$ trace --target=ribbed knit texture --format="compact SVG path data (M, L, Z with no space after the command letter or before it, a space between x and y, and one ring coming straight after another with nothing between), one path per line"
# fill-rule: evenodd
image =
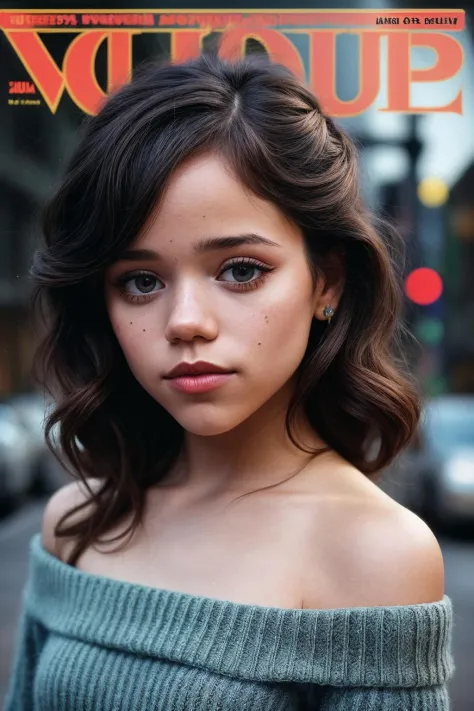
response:
M62 562L43 548L40 534L35 534L30 541L30 564L28 580L23 593L23 606L5 711L425 711L447 711L450 707L445 683L455 671L451 654L452 606L449 596L438 602L404 606L366 607L314 610L300 610L249 605L149 587L87 573Z

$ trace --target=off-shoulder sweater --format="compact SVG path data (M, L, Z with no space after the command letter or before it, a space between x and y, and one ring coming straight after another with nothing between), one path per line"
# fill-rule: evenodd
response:
M30 540L28 577L24 590L5 711L403 711L445 711L451 707L446 684L454 669L451 651L452 623L452 602L447 595L441 601L411 605L322 609L291 609L244 604L146 586L87 573L56 558L44 548L38 532Z

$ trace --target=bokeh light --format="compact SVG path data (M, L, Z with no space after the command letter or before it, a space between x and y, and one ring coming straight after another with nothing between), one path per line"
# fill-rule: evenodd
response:
M416 336L421 342L433 347L438 345L442 342L444 335L444 327L442 321L437 318L422 318L416 326Z
M415 303L421 305L428 305L436 301L441 295L443 291L443 283L439 274L435 270L424 267L416 269L409 274L405 281L405 292L408 298Z
M427 177L420 181L417 188L417 193L420 201L427 207L438 207L442 205L447 201L449 194L449 190L447 184L439 178L433 177Z

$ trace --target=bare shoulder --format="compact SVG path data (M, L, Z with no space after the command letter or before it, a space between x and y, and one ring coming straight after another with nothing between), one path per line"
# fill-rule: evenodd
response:
M304 592L304 607L313 608L406 605L439 601L444 596L444 564L441 550L435 535L423 520L379 490L373 491L363 483L359 497L352 492L347 498L343 495L325 509L322 504L318 523L312 528L315 538L311 541Z
M45 507L43 514L41 534L43 547L58 558L62 557L59 551L57 538L55 534L56 525L65 514L90 499L90 494L81 481L74 481L59 488L49 499ZM93 492L100 482L98 479L88 478L87 482ZM75 518L71 516L67 523L69 524L74 522Z

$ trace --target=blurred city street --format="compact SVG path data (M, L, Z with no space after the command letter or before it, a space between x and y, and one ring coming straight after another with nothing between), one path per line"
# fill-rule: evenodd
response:
M474 539L465 537L451 538L439 538L443 552L445 564L446 582L445 591L453 601L455 616L453 644L456 672L450 688L452 703L452 711L473 711L472 679L474 652ZM13 643L21 601L21 592L27 576L27 549L30 536L40 530L42 513L45 499L28 503L17 513L0 522L0 569L5 572L0 590L0 696L2 707L7 685Z

